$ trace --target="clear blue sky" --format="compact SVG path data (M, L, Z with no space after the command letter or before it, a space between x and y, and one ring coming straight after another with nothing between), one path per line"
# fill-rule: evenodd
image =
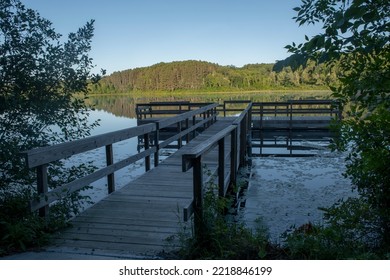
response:
M320 28L316 26L306 27L299 27L292 18L296 14L292 9L300 4L300 0L104 0L21 0L27 7L36 10L44 17L51 21L56 31L64 35L74 31L85 24L89 19L95 19L95 34L91 54L97 70L101 68L106 69L108 74L116 71L139 67L148 66L161 62L167 62L185 60L198 60L207 61L224 65L234 65L238 67L251 63L272 63L290 56L283 47L292 42L304 42L304 35L311 36L320 33Z

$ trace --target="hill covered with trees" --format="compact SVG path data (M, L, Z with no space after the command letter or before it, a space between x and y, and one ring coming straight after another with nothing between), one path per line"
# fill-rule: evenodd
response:
M103 78L99 84L95 84L91 89L92 93L104 94L117 93L125 93L135 91L164 91L187 90L207 90L211 91L228 90L258 90L281 89L325 89L327 84L333 84L336 80L336 74L323 65L318 65L314 62L308 62L305 67L292 68L282 61L280 61L275 64L249 64L242 67L228 66L222 66L213 63L201 61L190 60L188 61L182 61L156 64L152 66L132 69L112 73L112 74Z

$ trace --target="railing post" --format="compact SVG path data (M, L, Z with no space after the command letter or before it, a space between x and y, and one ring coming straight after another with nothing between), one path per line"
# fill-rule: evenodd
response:
M180 120L177 124L177 129L179 134L181 133L182 129L182 123ZM177 141L178 141L178 148L179 150L182 146L182 138L180 135Z
M225 195L225 179L224 181L225 175L225 137L224 137L218 141L218 188L219 196L222 197Z
M240 124L240 152L239 150L240 158L240 164L242 167L245 163L246 149L247 135L246 131L248 130L246 128L247 124L246 122L247 114L242 120Z
M236 125L236 128L232 130L231 135L231 170L230 179L231 183L235 185L237 176L236 175L237 156L237 131L238 129Z
M292 153L292 140L293 134L292 136L293 122L293 104L291 100L290 101L290 109L289 116L290 114L289 127L289 144L286 146L290 146L290 156Z
M190 135L188 132L186 135L186 143L187 145L190 141ZM185 121L186 129L189 129L189 119L188 117Z
M248 112L247 127L247 153L249 160L249 165L253 164L252 163L252 108L253 104L252 102L250 108Z
M193 184L194 206L194 227L195 235L198 239L202 234L203 226L203 209L202 211L203 203L203 172L202 167L201 156L198 157L193 159Z
M149 141L150 141L149 137L149 133L145 133L147 134L144 134L144 147L145 151L149 149L150 148ZM150 170L150 155L145 157L145 172L146 172Z
M106 145L106 160L107 166L112 165L113 163L113 151L112 144L108 144L110 145ZM109 194L115 191L115 182L114 173L112 173L108 175L107 174L108 192Z
M48 185L47 168L47 164L45 164L37 167L37 189L38 195L44 194L45 196L48 192ZM41 217L45 217L47 220L49 217L49 206L47 205L39 209L39 216Z
M156 122L156 127L154 143L155 143L156 151L154 154L154 165L155 167L159 165L159 133L160 127L159 129L159 124L160 123Z
M194 115L192 119L192 125L195 126L196 124L196 115ZM192 138L194 139L196 136L196 129L192 131Z
M260 146L260 155L262 155L262 153L264 142L264 131L263 127L264 111L264 105L262 102L260 105L260 119L259 128Z
M342 114L342 105L340 101L337 101L337 110L338 120L336 121L341 121L343 117Z

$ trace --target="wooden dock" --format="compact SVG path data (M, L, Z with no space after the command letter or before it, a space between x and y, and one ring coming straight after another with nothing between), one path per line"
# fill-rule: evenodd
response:
M179 244L177 235L187 227L190 231L192 226L191 221L183 222L183 209L189 206L193 199L193 181L192 172L182 172L182 155L233 123L233 119L227 119L216 123L160 164L135 180L91 207L71 221L72 227L55 235L54 245L60 250L68 252L77 252L87 254L93 254L123 256L155 257L165 251L174 250ZM213 174L218 164L217 147L204 158L203 162ZM207 182L209 178L205 177L203 182Z
M38 211L40 216L49 217L50 206L58 200L82 188L103 177L107 177L108 196L70 221L72 226L54 235L52 251L58 252L129 258L156 258L181 246L177 235L186 228L190 234L196 234L202 219L203 194L206 186L211 183L218 185L218 194L223 197L231 184L235 184L239 167L246 164L247 160L255 155L252 150L258 147L263 148L267 133L284 133L287 138L286 146L292 148L290 140L294 132L304 130L309 133L321 131L322 135L329 129L329 115L327 123L319 121L318 114L339 114L332 108L309 108L313 105L330 105L329 101L274 103L253 103L249 101L231 102L242 107L228 108L229 101L223 104L223 116L221 116L221 104L191 104L184 102L177 104L165 104L177 108L165 110L159 108L166 103L141 104L136 110L139 117L139 126L62 144L34 149L23 153L28 168L35 168L37 173L37 198L30 202L31 211ZM48 181L48 167L52 162L105 146L107 166L55 189L50 189ZM139 160L145 160L145 173L119 190L115 189L115 172ZM138 153L117 162L113 160L113 144L134 137L138 137ZM159 151L172 145L178 150L162 162L159 157ZM300 120L302 114L310 116ZM234 115L226 114L230 110Z

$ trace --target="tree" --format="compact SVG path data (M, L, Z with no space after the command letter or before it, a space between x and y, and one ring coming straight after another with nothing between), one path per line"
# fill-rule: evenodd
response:
M19 210L26 208L27 202L34 194L33 184L35 177L25 167L19 156L19 152L37 147L71 140L87 136L96 124L88 124L88 109L84 102L87 97L87 86L90 81L97 81L99 76L90 74L93 67L92 59L87 55L91 48L91 41L94 29L92 20L88 22L76 32L70 33L66 41L62 40L60 34L56 33L49 21L41 17L38 12L27 8L18 0L1 0L0 5L0 160L0 205L2 209L0 216L0 226L3 233L17 223L22 223L28 213L22 214L15 210L12 205L18 204ZM76 176L88 171L87 167L72 168L66 172L61 163L57 163L49 168L53 176L50 178L52 187L58 185L68 178ZM61 214L68 217L72 210L77 211L77 206L69 209ZM73 206L77 205L77 200L74 196L70 201ZM2 235L0 244L7 242Z
M294 43L286 47L291 52L309 59L313 59L318 62L325 62L329 65L337 64L339 79L338 87L332 87L333 95L341 101L347 107L346 113L347 117L342 126L340 148L349 149L349 155L347 159L347 173L358 190L363 202L370 205L370 210L375 213L374 218L370 221L372 226L376 228L376 235L366 236L367 240L378 237L377 245L388 253L390 249L390 113L390 6L390 2L385 0L303 0L301 6L294 9L297 13L296 20L300 25L307 24L321 24L324 32L311 38L306 37L306 42L298 45Z

